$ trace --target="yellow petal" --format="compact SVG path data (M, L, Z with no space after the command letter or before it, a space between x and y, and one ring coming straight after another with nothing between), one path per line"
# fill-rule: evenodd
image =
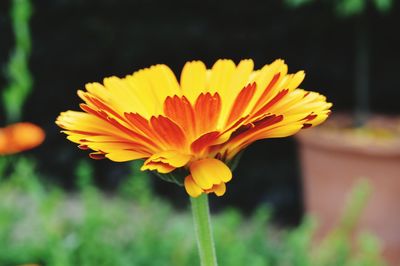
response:
M221 113L219 124L221 126L225 124L228 117L228 114L231 110L236 98L241 90L247 85L249 84L250 76L253 70L254 65L253 60L249 59L247 60L242 60L235 69L230 80L228 85L225 89L225 92L222 94L224 102L223 103Z
M114 151L111 151L104 156L111 160L117 162L122 162L129 161L133 160L140 159L147 157L146 154L141 153L133 151L127 150L118 150Z
M200 93L206 91L206 67L203 62L199 61L194 61L190 62L187 62L183 68L180 79L182 90L192 104L193 104Z
M266 138L278 138L287 137L293 135L299 131L303 126L302 124L297 124L299 123L295 124L286 125L272 129L268 131L257 136L257 139Z
M167 173L172 171L177 168L182 167L188 163L191 158L191 155L183 154L176 151L163 151L153 155L145 161L141 169L142 171L147 170L156 170L161 173Z
M305 77L305 72L303 71L298 71L298 72L294 74L292 78L288 83L286 87L288 89L291 91L292 91L298 87L301 84Z
M226 186L224 182L222 182L219 184L214 186L213 191L217 196L221 196L225 194L226 190Z
M156 171L162 174L170 173L171 172L175 170L176 168L165 163L159 162L147 162L146 165L143 165L140 170L143 171L148 170L152 171Z
M203 192L203 190L196 184L190 175L186 177L184 181L184 185L187 192L191 197L196 197L200 196Z
M103 96L107 96L106 92L107 92L105 87L101 84L97 82L92 82L94 83L87 83L85 86L86 90L91 94L99 98L101 98L105 100L108 100L108 98Z
M256 82L257 86L257 90L251 104L249 106L250 109L253 105L256 110L260 106L265 102L266 102L274 96L275 96L280 89L280 87L276 85L279 84L282 79L286 76L288 68L282 59L278 59L269 65L265 65L257 74L254 78L254 82Z
M168 66L160 64L135 72L132 76L127 76L126 80L134 90L135 94L146 108L148 110L148 114L155 115L161 114L164 100L168 96L181 95L181 90L175 76ZM136 106L132 105L126 112L137 112ZM120 98L118 99L122 100L125 98ZM148 116L144 115L147 119Z
M191 155L184 154L174 151L163 151L165 152L161 152L153 156L158 156L165 159L164 160L164 161L175 167L182 167L187 164L190 159L191 159Z
M231 180L232 174L228 166L225 165L222 161L212 158L205 158L207 159L202 159L194 162L190 164L189 168L192 176L197 185L203 189L211 189L215 184L219 184L222 182L227 182Z
M117 111L121 114L124 112L129 112L133 111L141 113L148 113L149 111L135 92L127 81L126 79L122 79L114 76L110 77L104 79L104 85L106 88L101 95L102 95L102 98L108 98L110 103L116 111ZM88 89L88 86L85 87Z
M229 91L232 92L232 95L228 94L228 96L234 98L241 89L249 83L250 77L251 74L253 70L254 64L253 60L249 59L245 59L247 60L241 60L237 66L234 73L229 85Z
M207 87L208 91L212 93L217 92L223 97L229 93L229 85L231 84L231 80L235 71L236 67L234 62L231 60L223 59L219 59L213 66L211 70L211 74L209 84L208 82Z

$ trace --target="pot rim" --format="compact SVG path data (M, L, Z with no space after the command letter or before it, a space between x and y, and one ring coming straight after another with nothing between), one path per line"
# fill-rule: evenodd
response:
M355 134L356 130L349 128L349 121L351 125L351 116L347 114L339 114L332 117L323 125L313 128L303 130L295 136L301 145L309 145L330 150L343 151L373 156L396 157L400 157L400 117L396 116L390 116L376 115L370 118L369 123L378 125L377 129L381 127L390 130L394 128L395 132L392 138L380 138ZM332 127L332 124L336 125L336 129Z

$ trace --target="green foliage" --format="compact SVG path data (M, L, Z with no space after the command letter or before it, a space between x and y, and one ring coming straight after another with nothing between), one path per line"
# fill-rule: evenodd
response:
M312 2L314 0L285 0L285 3L290 7L294 8L299 7Z
M353 232L371 192L371 188L366 180L361 180L355 187L352 192L349 199L347 200L347 204L339 221L337 228L333 229L327 237L321 242L314 255L313 258L315 265L322 266L349 265L353 265L359 262L354 262L351 257L352 253L352 243L349 239L349 235ZM358 247L358 252L366 252L363 248ZM383 265L381 264L372 264L375 265ZM367 251L365 255L369 255ZM365 253L361 256L364 257ZM376 250L379 250L378 246Z
M140 171L140 166L141 168L142 162L137 160L131 163L131 173L124 183L120 186L119 190L119 194L123 197L129 200L133 200L142 206L150 203L154 199L153 194L150 177L146 172Z
M79 188L83 189L87 187L92 185L94 171L92 166L87 158L80 160L75 170L75 175L77 178L77 184Z
M8 163L8 157L4 156L0 156L0 183L2 179L6 172L7 167Z
M378 11L383 13L388 12L391 8L393 4L393 0L371 0L373 1L367 0L325 0L326 3L333 5L337 13L341 16L351 16L358 15L364 12L369 2L372 2L375 7ZM285 3L290 7L294 8L302 6L308 4L316 0L285 0Z
M381 12L388 12L391 8L393 4L393 0L374 0L373 2L378 10Z
M33 162L20 156L14 164L15 168L11 176L3 179L0 184L0 265L13 266L25 263L37 263L48 266L85 266L172 265L176 266L199 265L191 217L190 213L176 211L166 202L154 196L149 184L149 177L138 171L138 165L132 165L132 176L120 189L117 195L105 195L92 185L93 171L89 161L81 161L76 168L80 191L70 195L52 186L44 186L38 179ZM251 217L245 217L235 209L227 209L213 217L213 221L219 265L240 266L244 265L261 266L322 266L326 265L349 266L379 266L384 265L379 255L379 246L374 238L364 234L360 236L355 252L349 252L349 231L354 225L367 195L365 187L360 186L346 211L341 223L325 240L317 249L312 246L312 237L317 223L308 218L296 229L287 231L279 230L269 225L271 210L264 206L259 207ZM340 241L330 239L336 239L337 232L340 232Z
M31 51L31 40L29 26L29 21L32 11L30 0L13 0L12 3L11 15L12 19L12 24L15 37L15 46L6 69L6 75L9 83L3 91L2 98L7 118L11 122L15 122L21 120L23 105L32 88L32 77L29 70L28 62Z
M337 1L336 8L339 15L346 16L350 16L360 14L364 11L367 3L366 0L339 0L341 1Z
M370 0L339 0L341 1L337 1L336 6L337 11L339 15L344 16L349 16L358 15L364 12L366 8L369 1ZM392 0L374 0L372 1L371 1L377 10L382 13L386 13L387 12L391 9L393 2Z

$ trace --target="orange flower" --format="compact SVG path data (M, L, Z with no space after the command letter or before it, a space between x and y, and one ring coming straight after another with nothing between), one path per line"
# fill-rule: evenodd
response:
M0 128L0 155L12 154L21 152L27 150L31 149L39 145L44 141L45 135L44 131L39 127L31 123L25 122L10 125L4 128Z
M183 69L179 83L171 70L165 65L157 65L134 73L123 78L111 77L105 78L103 83L90 83L86 85L86 91L78 91L78 95L86 103L79 105L84 112L69 111L61 113L56 123L65 130L68 139L79 144L80 149L90 149L96 151L90 154L93 159L105 158L119 162L140 159L145 159L142 170L153 170L163 174L183 169L187 174L182 181L188 193L193 197L212 192L219 196L224 194L226 189L225 185L233 176L228 166L238 153L256 140L290 136L302 129L320 124L327 118L330 112L331 103L327 103L325 97L317 93L303 90L298 88L305 75L303 71L292 74L287 74L287 66L283 60L277 60L259 70L253 70L253 60L242 60L237 66L232 60L218 60L210 70L200 61L187 62Z

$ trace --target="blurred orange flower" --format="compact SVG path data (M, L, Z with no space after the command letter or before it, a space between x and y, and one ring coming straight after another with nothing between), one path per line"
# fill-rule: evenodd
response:
M26 150L31 149L39 145L44 141L45 135L44 131L39 127L34 124L27 122L23 122L19 123L13 124L4 128L0 128L0 155L4 155L18 153Z
M255 71L253 60L243 60L237 65L231 60L219 60L208 70L202 61L187 62L183 69L179 81L167 65L158 65L136 72L123 78L113 77L105 78L103 83L90 83L86 85L86 91L78 91L78 95L86 103L79 105L84 112L70 111L61 113L56 122L68 136L69 140L79 144L79 148L95 150L89 155L95 159L106 158L119 162L145 158L142 170L154 170L162 174L170 173L182 167L187 174L182 181L189 195L196 197L204 193L214 193L219 196L225 194L226 184L232 177L231 170L228 166L239 152L255 141L260 139L290 136L302 129L320 124L327 118L330 112L331 103L327 103L325 97L317 93L303 90L298 88L305 75L303 71L292 74L287 74L288 68L283 60L278 60Z

